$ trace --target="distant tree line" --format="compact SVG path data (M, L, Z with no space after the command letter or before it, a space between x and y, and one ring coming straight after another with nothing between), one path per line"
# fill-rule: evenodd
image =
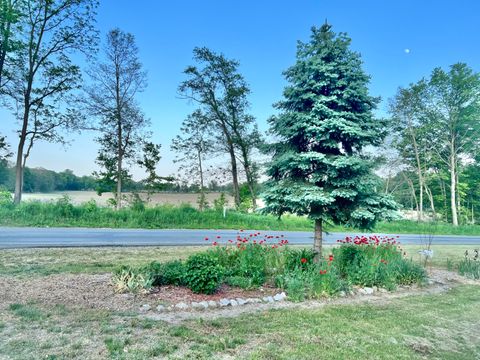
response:
M100 185L96 177L91 175L81 176L76 175L69 169L59 172L42 168L34 168L26 167L24 171L24 192L31 193L43 193L69 191L98 191ZM11 166L5 161L0 161L0 190L5 190L13 192L15 188L15 168ZM172 182L165 185L162 190L168 192L191 193L198 193L199 189L198 185L185 182ZM212 180L205 185L205 191L232 193L232 183L220 184ZM131 179L124 183L124 191L128 192L137 191L148 191L148 184L142 181L135 181Z
M76 191L85 190L94 191L96 188L96 180L91 176L76 176L72 170L67 169L61 172L57 172L41 168L32 168L26 167L24 170L24 192L40 192L44 193L58 191ZM13 192L15 188L15 168L0 165L0 188Z

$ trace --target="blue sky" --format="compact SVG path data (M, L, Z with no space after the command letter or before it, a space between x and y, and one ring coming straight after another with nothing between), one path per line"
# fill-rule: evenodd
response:
M174 173L173 155L169 150L171 140L178 132L182 121L195 107L177 97L177 86L184 78L182 72L187 65L192 64L192 49L196 46L205 46L241 61L240 69L251 87L251 112L257 119L262 130L267 130L266 119L274 112L272 104L280 99L285 83L281 72L294 63L297 40L308 41L311 25L321 25L327 18L336 32L347 32L352 39L352 47L362 55L365 71L371 75L371 95L383 97L378 114L384 114L388 98L393 96L398 88L429 74L434 67L445 67L456 62L466 62L476 70L480 71L480 2L475 0L445 1L441 0L393 1L347 1L301 0L297 1L249 0L240 1L214 0L195 1L117 0L101 0L97 21L103 40L107 31L115 26L134 34L140 50L140 57L148 74L149 87L137 98L152 123L153 140L162 144L162 157L158 171L164 175ZM34 149L28 165L58 170L69 168L81 175L91 173L95 168L96 146L93 133L74 137L67 148L52 144L38 144ZM16 145L9 115L2 114L6 119L6 128L1 131L9 136L14 149ZM142 173L136 171L137 178Z

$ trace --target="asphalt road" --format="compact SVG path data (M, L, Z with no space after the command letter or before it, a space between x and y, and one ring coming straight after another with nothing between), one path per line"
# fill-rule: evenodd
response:
M223 244L230 239L235 240L237 235L248 236L252 233L260 232L256 239L263 239L265 235L275 236L267 242L275 243L279 240L275 237L287 239L290 244L311 244L313 240L313 232L267 231L259 231L247 230L240 232L233 230L154 230L132 229L100 229L78 228L24 228L0 227L0 248L25 248L48 247L86 247L109 246L174 246L197 245L210 245L213 240ZM480 236L453 236L439 235L434 237L433 244L440 245L480 245ZM402 244L422 244L428 240L428 236L422 235L405 234L398 237ZM332 244L348 235L357 235L350 233L325 233L324 238L325 243ZM206 236L209 240L205 241Z

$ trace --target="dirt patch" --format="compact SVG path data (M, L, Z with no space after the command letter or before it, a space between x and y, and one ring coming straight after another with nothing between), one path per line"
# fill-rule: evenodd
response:
M45 305L53 305L60 304L70 307L76 307L119 311L138 310L139 306L147 304L153 307L160 303L173 304L184 302L218 300L222 298L236 298L261 297L275 294L281 290L268 287L253 291L248 291L223 285L216 293L211 295L195 294L190 289L182 287L167 286L153 289L151 293L145 294L118 294L114 292L110 274L59 274L49 276L29 278L4 277L0 278L0 308L5 308L12 303L22 303L33 302Z

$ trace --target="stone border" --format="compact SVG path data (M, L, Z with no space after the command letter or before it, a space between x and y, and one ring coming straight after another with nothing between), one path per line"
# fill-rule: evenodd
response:
M192 302L189 304L185 302L181 302L174 305L166 306L161 304L156 307L156 312L160 313L170 311L203 310L221 308L225 308L229 306L234 307L259 303L273 303L283 301L288 297L284 291L273 296L268 296L261 298L238 298L232 299L224 298L218 301L209 300L211 301ZM153 309L149 304L144 304L139 309L141 313L145 313Z
M160 313L175 311L201 311L209 309L214 309L241 306L251 304L260 304L258 303L271 304L283 301L287 299L287 295L284 291L273 296L266 296L262 298L237 298L233 299L224 298L217 301L209 300L211 301L192 302L190 303L182 302L168 306L161 304L155 307L155 312ZM338 292L338 297L344 298L350 295L355 296L372 295L376 293L386 293L391 292L384 288L379 288L375 286L371 287L365 287L353 286L349 293L342 291ZM152 308L149 304L145 304L140 307L139 311L142 313L146 313L152 310ZM395 292L412 288L416 285L411 286L407 285L399 285ZM429 279L427 283L428 285L432 285L433 281Z

